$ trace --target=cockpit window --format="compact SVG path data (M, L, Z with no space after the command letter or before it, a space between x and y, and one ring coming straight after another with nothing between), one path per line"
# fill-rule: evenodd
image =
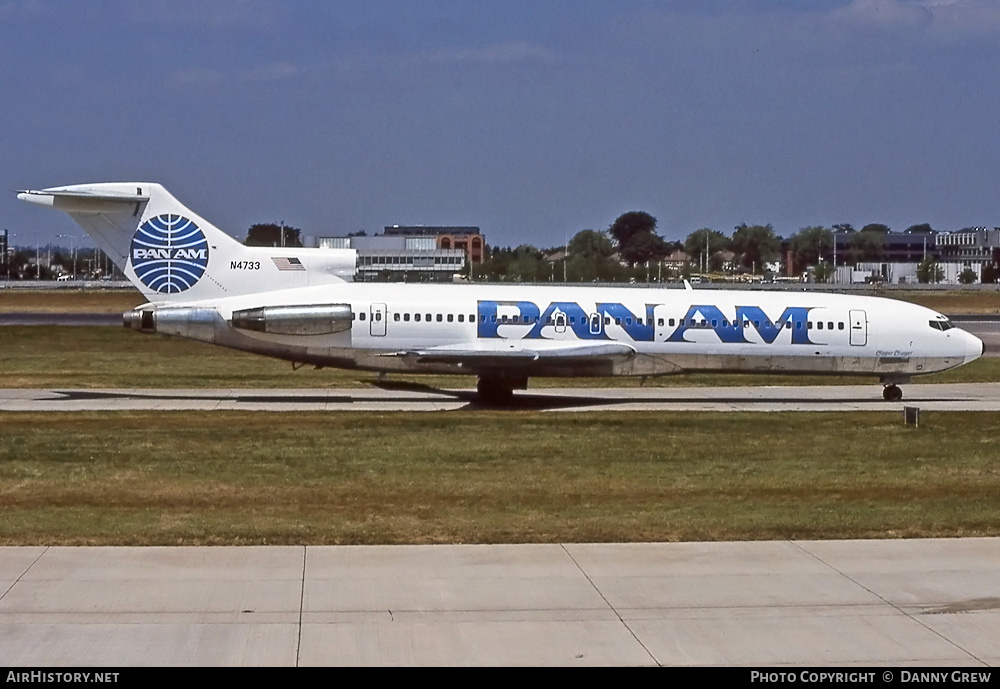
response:
M945 331L949 330L956 327L951 321L947 320L943 321L936 320L929 321L930 328L931 327L938 330Z

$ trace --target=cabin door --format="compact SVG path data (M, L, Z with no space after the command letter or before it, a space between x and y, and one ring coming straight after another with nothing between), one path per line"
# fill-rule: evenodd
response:
M557 334L566 333L567 323L567 315L561 311L556 311L554 315L554 329Z
M867 323L866 312L862 310L850 310L849 314L850 322L850 344L853 346L863 346L867 344Z
M589 330L591 335L601 336L603 320L601 314L595 313L590 315L589 320Z
M387 308L385 303L371 304L370 315L370 332L371 336L386 336L387 314Z

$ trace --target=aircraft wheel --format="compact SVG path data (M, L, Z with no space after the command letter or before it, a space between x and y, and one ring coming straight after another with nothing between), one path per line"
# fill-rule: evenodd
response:
M501 378L487 377L480 377L477 386L477 391L481 400L490 406L503 407L509 406L512 400L513 394L513 387Z
M893 402L901 400L903 396L902 390L897 385L886 385L883 390L883 398L887 401L891 401Z

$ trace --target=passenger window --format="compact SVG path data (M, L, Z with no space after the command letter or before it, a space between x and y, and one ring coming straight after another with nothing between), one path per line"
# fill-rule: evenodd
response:
M626 320L627 325L631 325L632 324L632 320L629 316Z
M663 326L664 324L664 320L663 318L659 318L658 320L658 324L659 326Z
M414 315L414 320L418 322L421 321L421 314L418 313Z
M833 322L828 322L827 324L827 328L830 330L834 330L834 326Z
M404 322L409 322L410 320L410 315L409 313L405 313L404 315L403 313L403 318Z
M838 325L838 330L844 330L845 328L845 326L843 322L839 322Z
M813 329L813 322L808 322L807 327L807 329Z
M459 314L458 317L458 322L464 322L464 314Z
M452 314L448 314L447 317L447 321L449 322L453 322L454 320L454 315Z
M431 321L432 319L432 315L430 314L426 314L426 319L427 321Z
M824 329L824 325L823 322L818 322L817 328L820 330Z
M713 319L711 322L713 328L717 327L718 323L717 319Z
M394 313L393 315L394 321L399 321L400 319L400 314L398 313Z
M362 312L361 314L360 312L360 319L361 321L365 321L366 319L366 313Z
M443 321L443 317L442 314L437 314L436 318L437 322L441 322Z

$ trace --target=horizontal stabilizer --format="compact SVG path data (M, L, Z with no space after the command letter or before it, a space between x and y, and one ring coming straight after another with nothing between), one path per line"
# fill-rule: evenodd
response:
M150 197L143 193L144 189L136 185L134 194L123 190L87 190L60 188L37 190L22 190L17 193L18 199L32 204L72 213L104 213L129 211L138 216L142 204L148 202Z

